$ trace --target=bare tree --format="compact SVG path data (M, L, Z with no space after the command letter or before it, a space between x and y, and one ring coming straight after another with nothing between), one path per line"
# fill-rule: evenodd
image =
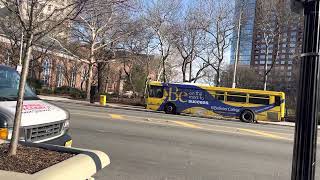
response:
M276 61L279 57L280 46L282 42L282 36L286 28L290 23L292 16L291 12L289 9L287 1L277 0L271 0L267 2L262 0L259 0L257 3L256 17L257 21L256 22L257 32L258 32L257 36L261 38L261 42L260 47L263 51L265 56L264 55L264 59L263 89L267 91L267 86L268 76L274 66Z
M221 69L224 62L226 58L226 52L231 44L230 37L231 39L232 32L235 26L233 19L233 14L234 8L229 2L223 1L202 0L199 5L200 8L203 7L204 15L207 21L203 21L203 29L207 32L207 37L208 45L205 51L198 56L205 62L203 63L210 65L215 72L215 82L216 86L219 86L221 81Z
M123 72L125 73L127 81L132 90L135 94L140 94L140 95L146 91L146 84L149 76L152 58L150 54L156 47L156 45L152 45L151 43L153 36L152 32L147 27L143 20L139 19L133 23L134 25L127 28L131 29L132 34L128 37L124 39L122 43L121 43L124 50L127 55L122 59L123 68ZM142 77L136 77L140 75ZM143 87L143 89L140 88Z
M178 51L182 59L182 63L181 67L182 73L182 82L194 82L201 78L202 71L210 65L206 63L199 67L194 77L193 74L193 70L196 68L193 65L196 60L198 55L204 50L205 34L206 33L201 27L203 19L203 14L193 9L189 8L185 16L182 20L177 23L174 30L172 30L174 35L173 40L174 44ZM187 78L187 74L190 76Z
M123 25L127 23L130 19L128 10L132 7L132 1L128 0L88 0L82 12L74 22L74 26L72 26L72 39L76 39L71 44L77 44L78 48L74 51L70 50L70 41L65 41L57 40L64 49L66 49L75 56L81 59L86 59L88 64L88 76L86 86L87 99L91 98L90 97L90 89L93 79L93 69L96 64L100 61L106 61L106 59L100 60L98 54L101 54L101 51L107 51L114 52L113 50L117 48L116 45L118 40L130 34L124 27Z
M259 89L259 86L260 88L262 84L260 80L259 82L259 76L258 72L254 69L249 67L250 66L238 66L237 70L237 74L235 82L236 82L238 88L255 89ZM233 67L229 66L226 70L221 73L221 85L224 87L232 87L233 71L234 71Z
M166 74L166 62L172 50L172 31L174 28L173 24L175 20L178 16L180 5L180 0L154 0L146 2L146 12L144 16L148 27L151 29L154 35L153 40L157 44L158 48L157 48L160 53L160 60L161 64L159 64L159 71L157 80L160 80L162 76L162 81L165 82L167 81Z
M21 120L22 111L25 87L26 80L28 75L29 63L30 57L35 43L40 41L46 36L54 31L55 29L68 20L74 18L82 8L84 1L65 1L58 3L54 1L50 0L38 1L13 1L1 0L0 2L10 14L13 21L17 23L18 27L20 27L24 33L26 43L24 47L25 50L22 55L23 59L23 64L20 82L19 83L19 87L18 94L14 124L12 136L10 145L9 154L11 155L15 155L17 150L17 146L19 137L19 131ZM48 7L51 3L55 3L54 8L49 10ZM7 21L7 18L2 18L1 21Z

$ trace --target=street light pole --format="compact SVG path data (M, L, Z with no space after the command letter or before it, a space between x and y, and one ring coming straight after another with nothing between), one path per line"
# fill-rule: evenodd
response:
M18 64L16 68L17 72L21 73L22 67L22 59L23 49L24 39L24 35L23 30L21 34L20 47L19 60Z
M240 13L239 17L238 22L237 39L235 59L234 65L233 78L232 88L235 88L236 86L236 79L237 67L239 59L239 55L240 41L241 26L242 16L243 11L241 6Z
M318 122L319 100L320 74L319 47L320 29L319 18L320 0L303 1L304 15L304 34L301 58L300 80L299 84L298 99L295 133L291 179L294 180L314 180L315 175L316 159L317 137L317 126Z
M22 59L23 47L24 39L24 35L23 30L21 34L20 47L20 51L19 64L21 67L22 63Z

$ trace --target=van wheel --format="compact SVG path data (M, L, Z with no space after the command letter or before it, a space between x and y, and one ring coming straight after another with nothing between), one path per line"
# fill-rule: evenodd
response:
M250 110L244 110L240 115L240 120L243 122L249 123L253 123L255 120L255 114Z
M170 103L168 105L167 103L164 109L165 113L168 114L176 114L176 108L174 104Z

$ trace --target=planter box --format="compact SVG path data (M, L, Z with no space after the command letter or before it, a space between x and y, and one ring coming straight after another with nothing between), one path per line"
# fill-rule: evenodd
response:
M92 176L100 170L110 164L110 160L108 156L104 153L100 151L91 150L75 148L70 148L59 146L37 143L31 143L21 142L20 144L26 146L42 148L55 151L70 153L76 154L76 155L66 160L40 171L33 174L27 174L0 170L0 179L21 180L30 180L28 179L37 180L82 180L91 179Z

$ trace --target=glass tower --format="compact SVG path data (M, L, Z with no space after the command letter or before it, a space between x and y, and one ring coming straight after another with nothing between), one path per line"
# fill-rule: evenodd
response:
M250 65L251 59L252 46L254 29L255 14L256 0L236 0L234 20L236 24L237 27L238 25L238 20L240 17L241 8L243 13L242 15L242 19L240 31L240 38L239 55L238 64L243 65ZM230 64L234 64L235 63L236 53L237 42L238 28L235 28L232 39L231 50Z

